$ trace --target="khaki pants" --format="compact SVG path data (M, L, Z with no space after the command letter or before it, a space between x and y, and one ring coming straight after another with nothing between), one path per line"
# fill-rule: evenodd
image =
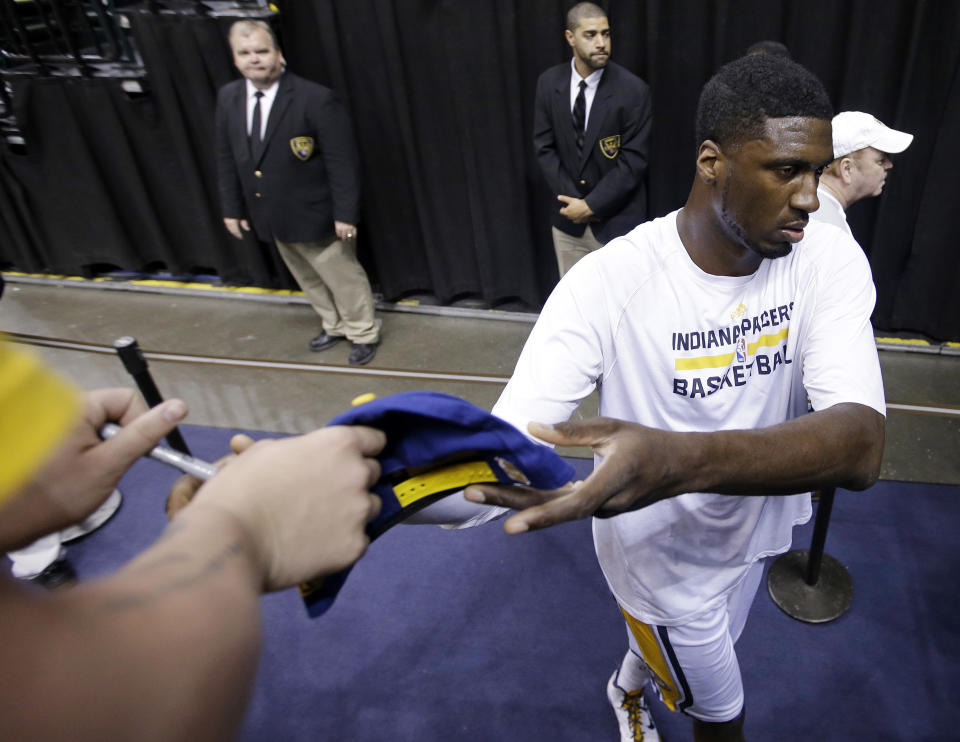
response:
M588 224L582 237L572 236L561 231L555 227L552 227L552 235L561 279L574 264L587 254L603 247L594 237L591 227Z
M310 303L321 318L323 330L329 335L345 337L352 342L365 344L378 342L381 323L374 315L375 302L366 272L357 260L355 243L332 238L323 241L296 243L275 241L281 256Z

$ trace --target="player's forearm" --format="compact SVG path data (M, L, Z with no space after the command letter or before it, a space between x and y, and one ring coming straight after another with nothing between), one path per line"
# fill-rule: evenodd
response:
M871 408L857 404L841 404L769 428L708 433L677 434L683 439L678 448L680 454L674 463L679 492L694 491L745 494L796 493L830 485L860 490L871 486L878 477L884 442L885 418Z
M18 588L0 604L4 627L17 639L0 650L7 678L0 705L2 739L231 739L240 721L256 667L259 643L259 594L263 576L247 534L228 517L212 510L186 509L157 544L111 578L48 597L17 594ZM31 702L44 698L43 714L31 713Z

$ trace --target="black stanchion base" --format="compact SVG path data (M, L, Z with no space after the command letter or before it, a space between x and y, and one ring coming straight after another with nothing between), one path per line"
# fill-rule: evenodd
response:
M809 550L793 550L782 555L775 560L769 569L767 581L768 590L775 604L788 615L798 620L809 623L823 623L836 619L851 606L853 598L853 583L848 571L836 559L823 554L818 579L814 585L808 585L805 580L809 555Z

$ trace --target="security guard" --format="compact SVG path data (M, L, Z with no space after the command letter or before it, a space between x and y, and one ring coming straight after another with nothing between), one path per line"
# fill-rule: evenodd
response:
M374 317L375 303L367 275L355 256L360 189L358 156L346 111L330 89L285 71L285 60L270 26L263 21L241 20L231 26L229 39L236 66L245 79L232 81L219 90L216 117L218 180L225 227L238 240L252 227L259 240L276 243L280 254L322 321L322 331L308 343L311 351L326 350L345 338L352 343L349 364L364 365L374 358L380 334L380 321Z
M561 277L581 257L646 220L646 175L651 117L651 96L647 84L624 68L609 61L611 48L610 25L604 11L594 3L578 3L568 13L565 35L573 53L571 61L546 70L537 82L533 140L535 152L549 186L562 206L552 216L552 234Z

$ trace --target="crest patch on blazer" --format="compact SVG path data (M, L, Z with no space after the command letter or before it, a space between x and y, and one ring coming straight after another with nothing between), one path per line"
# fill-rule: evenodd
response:
M290 139L290 146L294 155L302 161L306 161L313 155L315 143L312 137L301 136Z
M599 145L602 152L608 159L612 159L618 156L620 149L621 138L619 134L604 138L599 141Z

